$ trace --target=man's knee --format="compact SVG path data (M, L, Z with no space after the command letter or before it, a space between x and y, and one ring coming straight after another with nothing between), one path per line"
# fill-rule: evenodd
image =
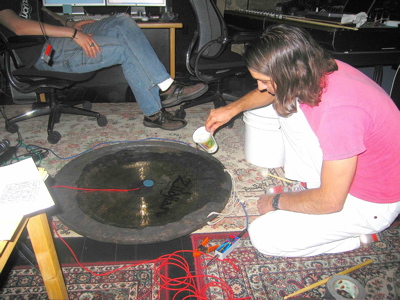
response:
M249 226L248 230L251 242L254 247L259 251L264 254L271 255L277 255L281 251L275 247L280 242L277 239L273 225L269 222L267 214L258 218L252 222Z
M120 24L123 26L129 26L133 25L137 26L136 22L128 15L124 14L121 14L117 16L115 20Z
M258 218L251 223L248 230L252 245L260 252L267 255L276 256L291 256L299 250L298 247L297 242L296 231L283 215L278 212L271 212Z

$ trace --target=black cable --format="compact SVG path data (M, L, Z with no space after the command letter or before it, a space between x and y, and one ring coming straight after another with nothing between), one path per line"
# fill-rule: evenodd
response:
M25 145L22 140L22 138L18 130L18 144L15 146L14 157L9 160L9 164L23 160L28 158L32 158L38 166L40 166L44 158L48 156L50 149L45 148L30 144L29 145ZM26 152L26 153L21 154L17 154L20 149L20 148L24 148Z
M11 95L6 93L7 85L7 79L5 74L5 70L3 70L4 66L2 66L2 68L0 70L0 82L1 84L0 89L0 93L4 94L6 96L11 98L12 97ZM2 53L3 57L6 54ZM7 51L6 49L5 51Z
M39 24L43 35L46 41L46 43L50 44L49 43L48 38L46 34L45 33L44 25L43 25L40 15L41 15L41 11L39 9L39 0L36 0L37 10L37 15Z
M19 161L20 159L17 154L17 152L19 148L23 142L22 140L22 136L17 128L17 132L16 130L18 136L17 141L17 146L16 144L15 149L14 153L13 153L15 158L11 159L12 160L10 161L15 160Z
M50 150L50 149L38 146L32 144L28 144L27 146L26 144L26 149L29 154L33 156L36 155L42 156L41 157L42 159L46 157L49 154Z
M6 110L5 109L3 104L1 108L0 107L0 112L1 114L4 119L4 120L8 120L7 119L5 112L2 110Z
M0 72L0 80L1 84L0 89L0 93L1 93L7 97L12 97L11 95L6 93L6 91L5 91L7 87L6 82L5 77L2 70Z

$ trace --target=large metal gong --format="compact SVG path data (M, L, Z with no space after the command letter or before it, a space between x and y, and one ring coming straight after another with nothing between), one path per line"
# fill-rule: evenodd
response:
M61 169L55 177L55 187L50 190L60 212L57 216L67 227L84 236L100 241L124 244L140 244L166 241L189 234L205 225L209 213L223 210L231 194L231 178L219 161L209 154L181 143L162 141L142 141L117 144L91 151L73 160Z

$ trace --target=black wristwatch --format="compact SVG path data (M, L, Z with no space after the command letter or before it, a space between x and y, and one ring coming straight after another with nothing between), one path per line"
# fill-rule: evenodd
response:
M272 206L274 209L275 210L279 210L279 202L281 193L278 193L277 195L276 193L272 200Z

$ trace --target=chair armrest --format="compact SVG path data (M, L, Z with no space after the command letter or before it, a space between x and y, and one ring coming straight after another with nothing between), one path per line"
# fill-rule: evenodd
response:
M255 31L246 31L248 32L241 31L243 32L239 32L235 33L232 39L233 41L233 43L243 43L251 41L260 36L260 33Z
M42 36L15 36L8 38L9 48L10 49L16 49L34 46L42 44L46 42L45 38Z
M263 31L256 30L250 31L247 29L232 25L227 25L229 34L233 43L242 43L250 41L260 36L262 32Z

